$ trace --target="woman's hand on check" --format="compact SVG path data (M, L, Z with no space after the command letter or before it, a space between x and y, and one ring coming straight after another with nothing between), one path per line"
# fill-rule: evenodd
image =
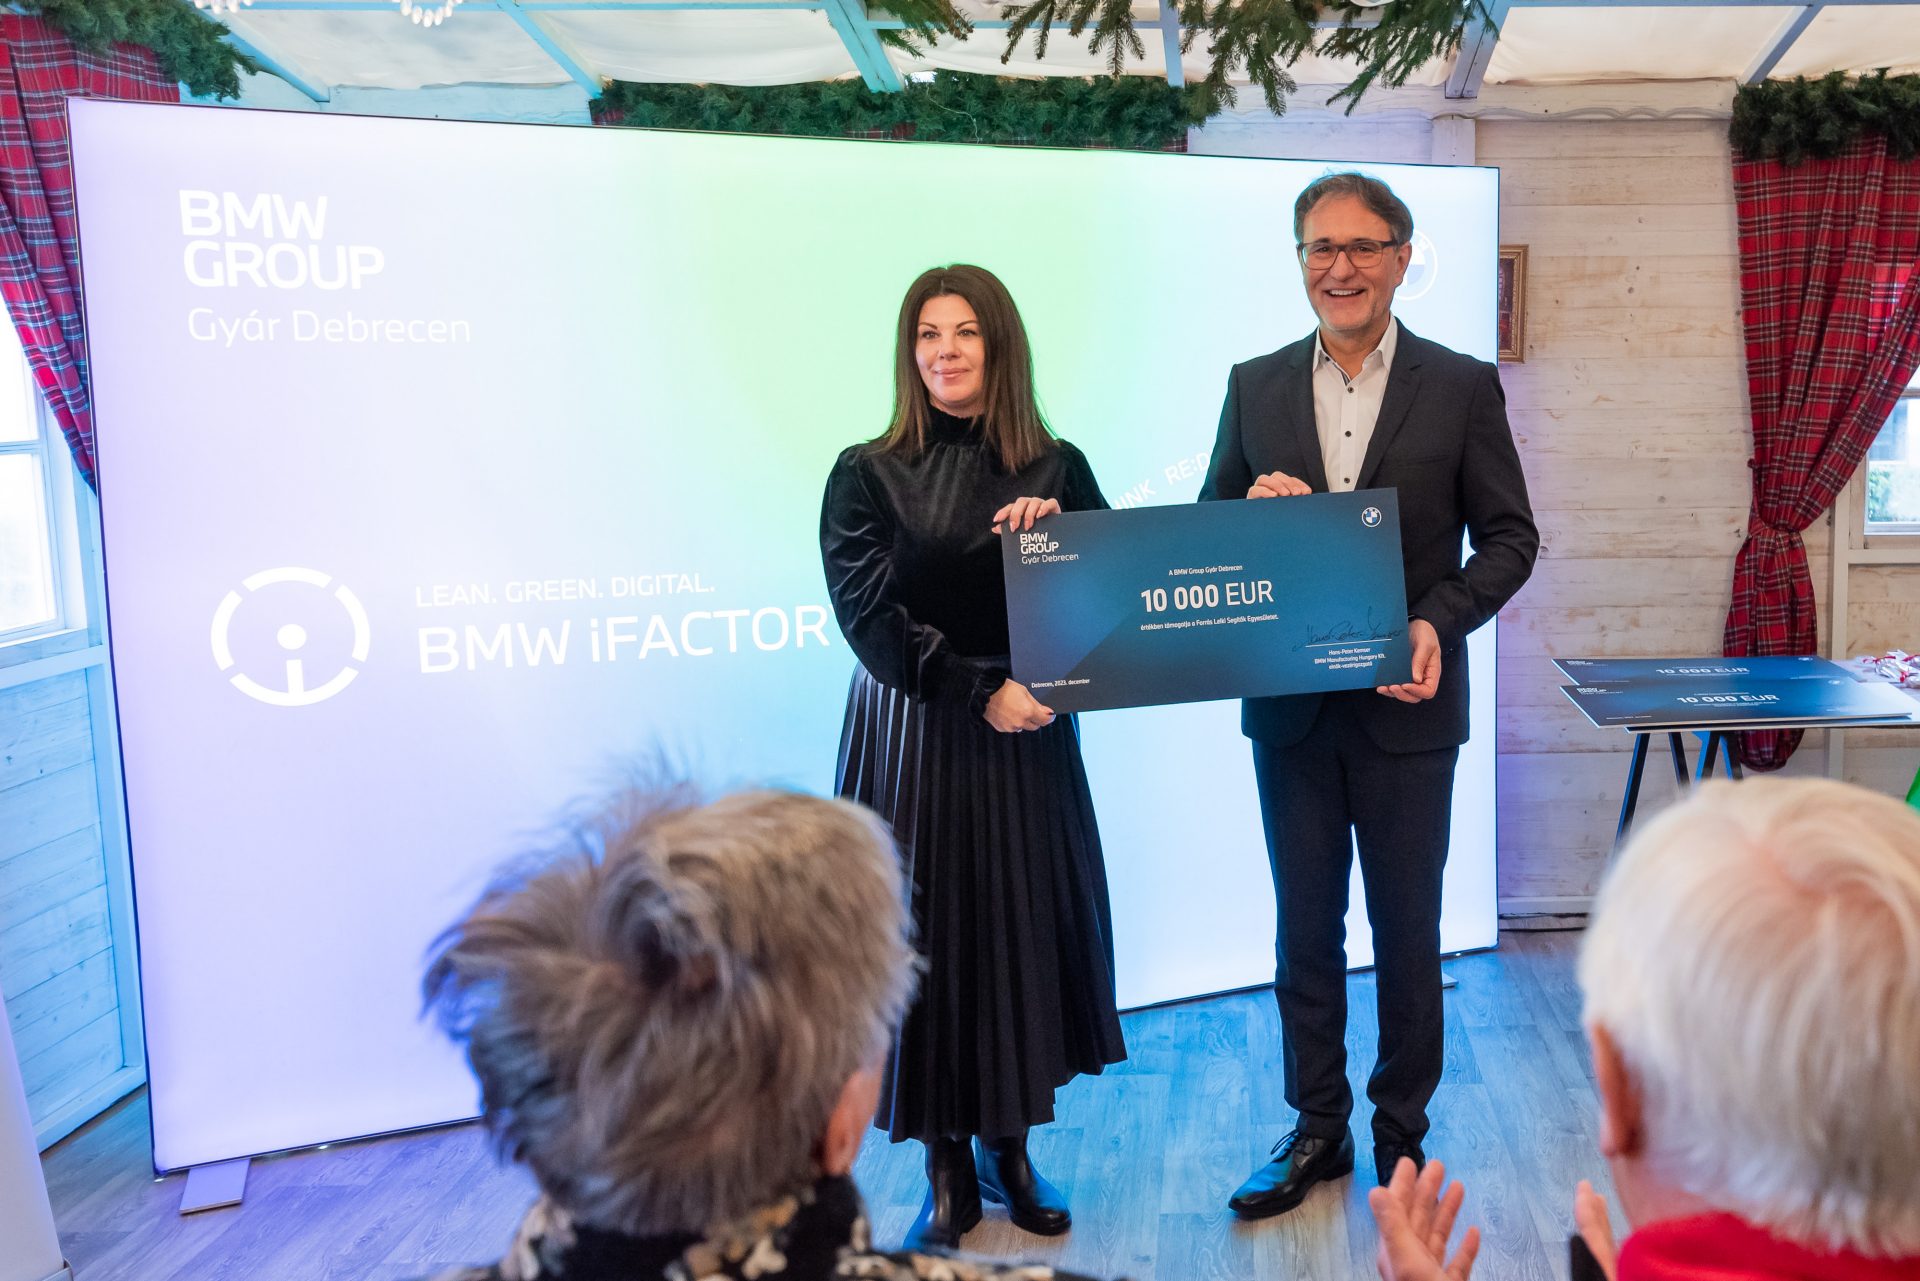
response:
M1062 510L1058 501L1050 498L1021 497L1001 508L993 515L993 533L1002 533L1004 529L1013 531L1030 530L1036 520L1051 514L1057 514Z
M1035 700L1027 688L1008 678L991 697L985 709L984 717L994 729L1003 733L1012 733L1043 728L1054 720L1054 711Z

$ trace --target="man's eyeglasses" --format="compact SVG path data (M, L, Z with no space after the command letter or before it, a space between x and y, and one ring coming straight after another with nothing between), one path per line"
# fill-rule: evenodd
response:
M1399 242L1361 239L1341 244L1323 240L1296 245L1301 260L1307 267L1317 270L1331 269L1343 252L1353 267L1363 269L1378 265L1388 250L1397 246Z

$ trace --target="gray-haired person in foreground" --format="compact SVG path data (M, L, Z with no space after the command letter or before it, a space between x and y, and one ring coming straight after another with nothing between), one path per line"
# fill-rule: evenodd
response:
M1584 1182L1575 1195L1574 1219L1598 1269L1610 1281L1909 1281L1920 1276L1920 814L1887 797L1826 779L1709 784L1638 832L1605 879L1578 968L1599 1101L1599 1143L1632 1234L1616 1247L1606 1203ZM1443 1196L1437 1162L1418 1175L1409 1161L1370 1200L1381 1230L1380 1272L1387 1281L1468 1281L1477 1240L1470 1232L1451 1261L1441 1257L1462 1198L1457 1184Z
M541 1192L500 1263L443 1274L445 1281L702 1281L715 1278L1064 1279L1054 1270L876 1251L850 1170L874 1111L883 1054L910 990L913 964L896 850L876 817L849 803L774 791L743 792L702 805L688 789L623 797L570 847L551 853L537 870L503 877L438 942L424 985L428 1006L465 1049L481 1088L484 1120L504 1156L529 1168Z

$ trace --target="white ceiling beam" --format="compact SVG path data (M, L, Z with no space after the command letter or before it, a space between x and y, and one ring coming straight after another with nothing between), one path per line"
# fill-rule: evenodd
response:
M1776 37L1743 78L1743 83L1750 85L1761 83L1770 75L1792 46L1808 28L1825 6L1822 2L1806 5L1801 12L1785 22Z
M1160 0L1160 11L1159 26L1162 39L1166 77L1170 87L1181 88L1185 86L1184 70L1181 45L1182 35L1174 0Z
M826 0L825 9L831 25L839 35L868 89L873 92L898 92L902 86L900 78L877 35L878 25L871 20L862 0Z
M590 97L598 97L604 89L604 79L590 69L584 58L559 37L543 28L522 6L518 0L494 0L495 8L509 17L566 75L584 88Z
M1445 86L1445 96L1450 99L1472 99L1479 94L1500 33L1500 28L1506 21L1512 0L1488 0L1486 16L1476 15L1464 29L1453 67Z

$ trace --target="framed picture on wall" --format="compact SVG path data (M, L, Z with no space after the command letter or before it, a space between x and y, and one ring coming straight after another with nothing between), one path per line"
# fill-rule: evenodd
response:
M1524 361L1525 333L1524 329L1527 247L1523 245L1504 245L1499 248L1497 300L1498 320L1498 360L1517 363Z

